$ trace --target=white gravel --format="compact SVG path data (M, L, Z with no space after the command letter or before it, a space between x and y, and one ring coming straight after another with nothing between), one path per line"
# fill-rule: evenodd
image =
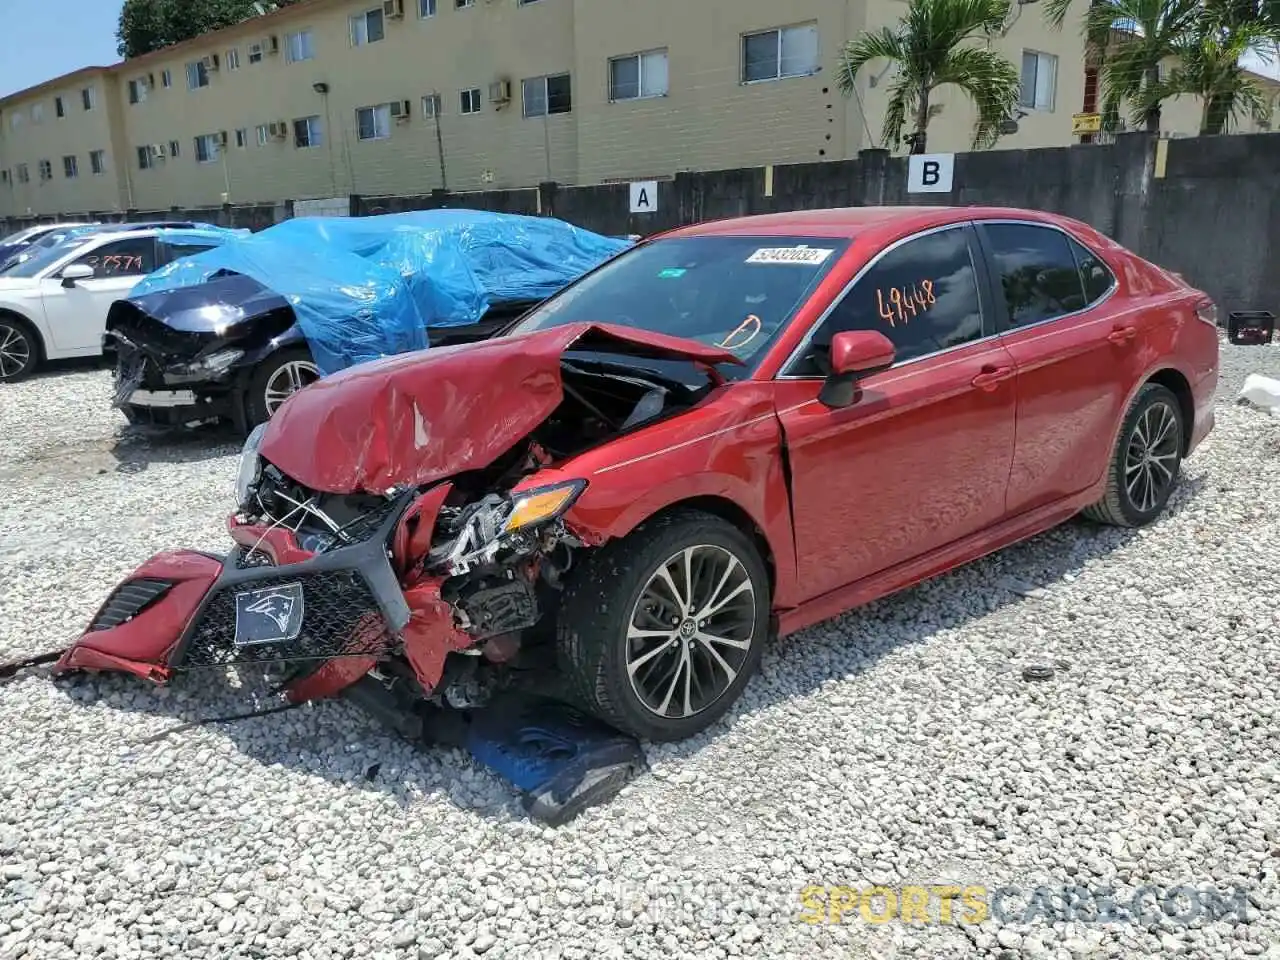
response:
M529 823L505 785L456 752L415 752L342 703L187 731L144 747L136 742L181 720L243 709L242 693L188 682L166 692L120 676L56 686L38 675L0 685L0 957L7 957L715 958L1280 956L1280 601L1280 420L1233 404L1245 373L1280 375L1280 348L1225 347L1217 430L1190 463L1171 516L1137 535L1074 524L794 638L769 655L740 707L708 737L648 752L652 768L613 802L556 831ZM177 546L221 549L238 442L140 442L108 406L109 374L81 367L0 389L0 658L59 646L75 636L110 587L152 552ZM853 910L842 923L802 923L802 887L874 884L1111 888L1122 905L1145 885L1248 889L1244 919L1157 920L1153 901L1141 922L870 923ZM1057 664L1053 680L1024 681L1026 664Z

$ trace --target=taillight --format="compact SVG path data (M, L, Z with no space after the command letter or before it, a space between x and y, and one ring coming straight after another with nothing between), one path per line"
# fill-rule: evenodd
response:
M1199 303L1196 308L1196 315L1198 319L1207 323L1216 328L1219 322L1219 312L1215 303L1210 300L1204 300Z

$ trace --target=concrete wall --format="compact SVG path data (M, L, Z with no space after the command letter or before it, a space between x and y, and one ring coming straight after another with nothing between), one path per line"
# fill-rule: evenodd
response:
M862 152L858 159L685 173L658 182L658 212L631 215L627 184L566 186L547 181L536 188L464 193L432 192L414 195L352 195L351 214L358 216L447 207L484 209L526 215L553 215L601 233L647 235L680 225L719 218L789 210L837 206L911 203L1026 207L1059 212L1081 219L1151 260L1180 273L1213 296L1223 310L1264 309L1280 312L1280 292L1273 278L1280 259L1280 192L1273 187L1280 175L1280 134L1257 134L1160 140L1142 133L1120 134L1112 144L957 154L952 194L907 194L907 160L877 149ZM292 215L292 200L257 205L133 210L133 217L193 218L259 229ZM108 211L65 210L63 216L116 219ZM0 220L0 234L26 226L30 218Z

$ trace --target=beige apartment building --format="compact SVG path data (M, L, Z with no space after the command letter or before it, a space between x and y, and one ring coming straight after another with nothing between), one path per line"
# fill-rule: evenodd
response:
M853 98L842 99L835 84L838 53L847 38L897 22L907 8L901 0L495 0L310 0L109 68L88 68L0 100L0 217L143 210L332 197L423 194L442 187L457 191L530 186L547 179L569 184L667 177L680 171L841 159L878 144L890 72L874 63ZM1025 92L1018 132L1001 138L998 148L1072 144L1071 115L1082 108L1083 42L1074 30L1051 31L1035 5L1020 8L993 46L1022 68ZM968 148L975 111L961 95L947 90L930 129L930 150L959 151Z

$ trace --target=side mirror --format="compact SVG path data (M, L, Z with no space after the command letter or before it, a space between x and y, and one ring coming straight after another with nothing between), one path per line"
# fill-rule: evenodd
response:
M893 343L882 333L875 331L843 331L834 335L830 348L830 373L818 397L828 407L838 408L850 406L857 400L860 393L856 383L859 378L889 368L893 364L896 352Z
M62 286L68 288L74 287L77 280L83 280L92 279L95 274L93 268L85 264L76 263L68 266L61 273Z

